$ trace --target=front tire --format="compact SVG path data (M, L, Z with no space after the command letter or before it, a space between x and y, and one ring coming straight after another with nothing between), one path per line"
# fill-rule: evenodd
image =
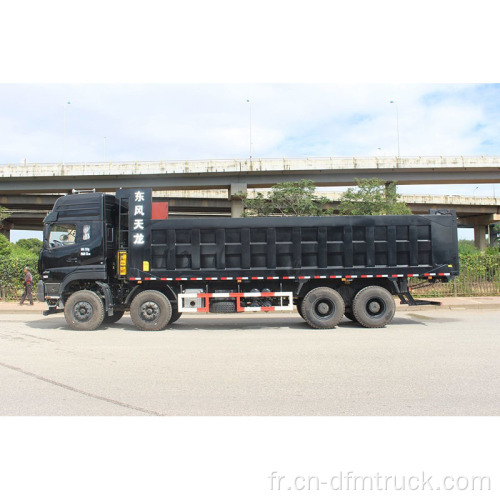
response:
M355 297L353 303L353 312L356 319L361 325L367 328L381 328L387 325L394 317L396 307L393 297L389 291L384 288L377 286L369 286L359 291Z
M65 318L70 327L76 330L80 330L89 331L97 329L102 323L104 318L104 306L102 300L95 292L87 290L80 290L71 295L66 301L64 309Z
M133 322L138 329L148 331L156 331L164 329L168 324L172 315L172 308L170 302L165 295L158 291L154 290L147 290L139 293L132 301L130 308L130 315Z
M318 287L307 293L302 302L301 307L301 314L305 321L312 327L316 329L321 329L334 328L341 320L344 314L345 306L344 302L341 296L337 291L327 287Z

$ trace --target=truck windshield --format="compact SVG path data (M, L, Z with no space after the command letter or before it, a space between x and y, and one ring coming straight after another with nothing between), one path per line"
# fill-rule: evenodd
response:
M54 224L50 226L49 238L48 239L51 247L71 245L75 243L76 237L76 224Z

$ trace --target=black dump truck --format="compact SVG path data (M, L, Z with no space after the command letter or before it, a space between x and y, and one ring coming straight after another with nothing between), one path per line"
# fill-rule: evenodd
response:
M368 328L382 328L391 321L395 312L394 295L408 305L433 303L412 298L408 286L408 277L417 277L428 282L449 281L458 275L457 219L453 211L433 211L428 215L235 218L169 218L166 202L152 202L152 189L119 189L115 195L93 192L60 197L44 221L44 242L40 257L38 299L48 304L47 314L62 312L72 329L94 330L102 324L118 321L128 310L134 324L141 330L161 330L178 320L183 313L234 313L250 311L280 311L297 309L302 318L313 328L334 328L344 316Z

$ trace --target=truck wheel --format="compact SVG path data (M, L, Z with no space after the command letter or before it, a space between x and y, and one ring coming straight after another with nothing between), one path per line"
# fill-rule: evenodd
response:
M177 310L172 310L172 314L168 324L172 324L178 320L182 315L182 313Z
M305 321L312 327L318 329L334 328L341 320L344 314L345 304L340 294L336 291L327 287L318 287L307 293L302 302L301 307L301 314Z
M66 300L64 311L65 318L70 327L77 330L84 330L89 331L97 329L102 323L104 318L104 306L100 297L94 292L87 290L82 290L74 293Z
M132 320L136 327L142 330L155 331L164 329L168 324L172 315L172 310L170 302L165 295L158 291L152 290L147 290L139 293L132 301L130 308L130 315Z
M297 306L297 311L302 318L303 319L305 319L302 312L302 305L303 299L300 299L297 303L296 308Z
M124 311L115 311L112 316L106 315L105 316L103 322L105 324L112 324L118 321L123 317L124 313Z
M369 328L381 328L388 324L393 319L395 312L395 303L393 297L387 289L377 286L369 286L359 291L355 297L353 303L353 310L356 320L363 326Z
M346 311L344 313L345 317L349 319L350 321L357 322L357 320L353 313L354 312L350 312Z

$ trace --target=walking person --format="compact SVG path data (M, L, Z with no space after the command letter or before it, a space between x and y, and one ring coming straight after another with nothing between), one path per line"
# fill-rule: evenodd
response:
M26 298L29 300L31 306L33 306L32 288L33 286L33 279L28 267L24 268L25 275L24 284L25 290L22 296L20 303L22 306Z

